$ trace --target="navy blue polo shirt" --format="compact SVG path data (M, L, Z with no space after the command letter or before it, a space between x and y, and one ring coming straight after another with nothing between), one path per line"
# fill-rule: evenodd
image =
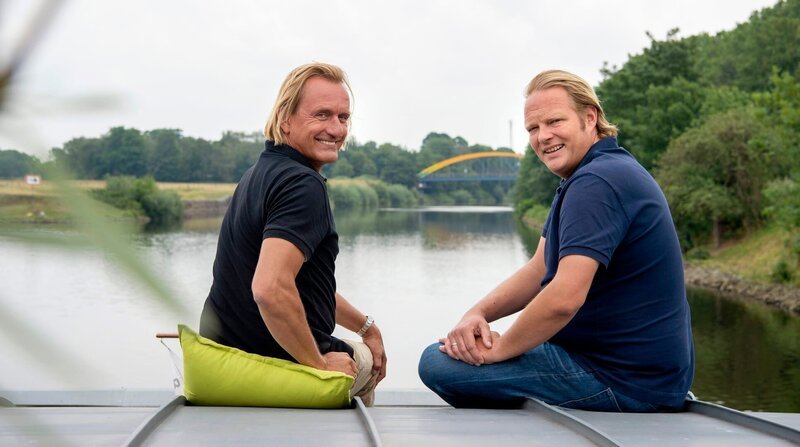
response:
M353 353L350 346L331 335L335 327L336 301L335 260L338 253L338 238L329 202L325 180L302 154L287 145L276 145L271 141L266 141L266 147L255 164L245 172L236 189L222 223L213 270L213 282L201 316L200 334L225 345L235 347L247 352L295 361L274 339L267 328L254 301L251 287L263 240L272 237L280 238L291 242L303 252L305 260L296 278L296 284L312 334L323 354L332 351Z
M544 227L546 274L541 285L546 286L555 276L560 258L569 255L582 255L596 260L600 265L594 278L585 303L572 320L549 341L568 350L578 363L614 390L635 399L659 405L680 406L693 381L694 357L690 315L685 289L682 259L678 239L666 199L652 176L625 150L619 147L615 138L605 138L594 144L570 177L561 182Z

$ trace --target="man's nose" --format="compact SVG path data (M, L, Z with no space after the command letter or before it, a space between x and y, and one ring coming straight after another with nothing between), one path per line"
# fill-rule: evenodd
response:
M347 129L348 131L347 123L340 120L332 120L330 125L327 128L327 132L332 136L338 138L342 138L347 135Z
M552 136L552 132L550 130L547 126L541 126L538 130L537 134L537 138L540 144L542 143L546 143L550 140Z

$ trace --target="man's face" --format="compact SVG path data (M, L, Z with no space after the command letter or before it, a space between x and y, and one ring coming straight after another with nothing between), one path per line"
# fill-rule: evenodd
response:
M562 87L552 87L547 89L533 92L527 97L524 110L525 126L529 134L530 143L536 154L550 171L562 178L566 178L570 176L593 144L598 140L596 128L597 114L593 107L589 107L582 113L577 112L570 97Z
M301 98L296 111L281 124L281 129L289 145L298 151L308 159L318 172L325 164L335 162L338 158L338 152L345 140L348 132L348 125L350 117L350 102L348 93L344 85L315 75L306 81L301 92Z

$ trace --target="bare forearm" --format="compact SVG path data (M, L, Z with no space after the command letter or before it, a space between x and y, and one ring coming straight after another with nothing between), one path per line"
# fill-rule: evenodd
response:
M571 321L584 303L598 267L597 261L583 256L567 256L560 261L558 271L555 277L522 312L509 329L493 347L493 361L502 361L519 355L547 341Z
M489 293L467 312L467 314L477 314L483 317L489 322L508 316L523 309L541 290L540 284L543 273L538 271L531 261L518 270Z
M569 323L575 314L566 313L555 310L552 301L559 298L548 287L543 290L521 313L511 326L495 344L493 348L498 356L497 361L503 361L517 356L544 343Z
M322 356L313 337L305 315L299 296L293 297L290 291L274 292L284 296L275 299L282 304L278 306L269 306L269 308L263 304L259 304L259 311L265 324L273 337L284 350L300 363L320 369L325 369L325 361Z
M342 295L337 292L336 295L336 323L341 326L354 332L357 332L364 324L366 320L366 316L352 305L349 301L345 299Z

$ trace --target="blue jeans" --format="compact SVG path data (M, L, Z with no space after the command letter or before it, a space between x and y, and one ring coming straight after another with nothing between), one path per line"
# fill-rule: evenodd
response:
M591 371L585 370L575 362L563 348L549 343L545 343L517 357L496 364L476 366L452 359L438 349L440 343L436 343L423 350L418 371L423 383L448 403L456 408L518 408L528 397L538 399L552 405L583 410L618 412L654 412L659 410L656 406L630 398L613 391L594 377Z

